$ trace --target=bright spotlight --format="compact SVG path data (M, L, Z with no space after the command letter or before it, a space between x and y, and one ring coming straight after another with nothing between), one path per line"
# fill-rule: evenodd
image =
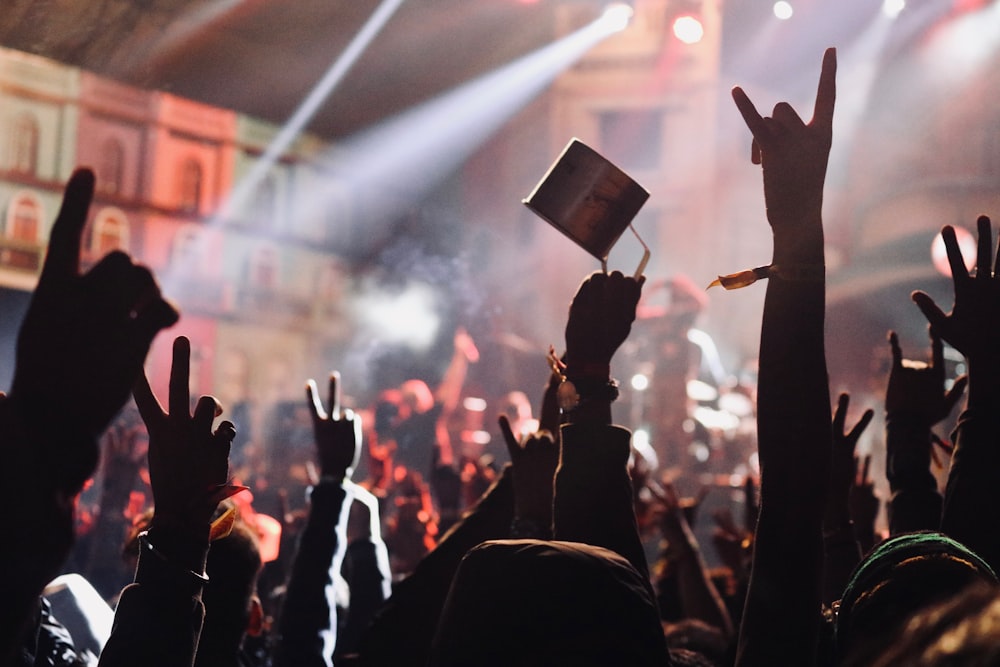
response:
M676 38L686 44L694 44L700 42L704 35L704 29L700 21L692 15L686 15L677 18L673 24L673 32Z
M773 12L776 17L781 20L786 20L792 18L794 11L790 3L784 0L780 0L773 5Z
M607 5L602 15L601 20L607 27L610 32L619 32L625 29L629 24L633 16L633 10L631 6L624 2L615 2Z
M972 234L962 227L956 225L954 229L957 242L961 252L966 269L971 272L977 262L977 243ZM932 263L938 272L946 277L951 278L952 274L943 237L938 232L933 241L931 247L931 255Z
M883 14L890 18L895 18L902 12L906 5L905 0L884 0L882 7Z
M637 391L643 391L648 388L649 384L649 378L645 375L640 373L632 376L630 383L632 388Z

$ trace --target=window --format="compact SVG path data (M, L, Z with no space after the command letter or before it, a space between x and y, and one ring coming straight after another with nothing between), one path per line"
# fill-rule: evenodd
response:
M38 122L31 113L23 113L15 119L11 127L10 144L11 148L10 157L10 167L13 171L34 176L37 172L39 137L39 129Z
M129 225L124 212L116 208L104 208L96 214L91 241L91 249L94 255L100 257L105 255L114 250L128 250L129 240Z
M14 195L9 205L6 218L5 233L7 238L33 243L37 243L39 239L39 234L44 216L44 211L42 203L34 193L23 191Z
M188 158L181 165L179 177L179 207L182 211L190 213L197 213L200 208L203 180L203 170L199 161L194 158Z
M123 185L125 154L123 144L119 139L112 137L104 141L100 150L96 186L102 193L114 195L122 193Z

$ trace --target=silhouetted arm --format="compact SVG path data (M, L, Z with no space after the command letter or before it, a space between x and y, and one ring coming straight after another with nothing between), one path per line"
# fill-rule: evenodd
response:
M1000 566L1000 533L994 527L1000 523L1000 505L997 501L997 490L1000 486L1000 350L995 339L1000 328L1000 277L995 272L990 218L983 216L978 219L978 250L976 275L971 277L965 265L952 227L942 229L953 279L955 296L953 309L946 316L925 293L915 292L913 298L929 321L935 333L966 356L969 369L968 401L955 432L955 446L944 499L941 528L943 532L963 543L982 557L994 568Z
M825 55L813 119L806 125L786 102L777 104L770 117L762 118L739 87L732 94L753 135L764 178L765 199L774 242L773 265L779 270L768 281L763 314L759 362L758 409L758 436L761 471L760 512L757 524L751 578L739 636L737 665L815 664L819 629L822 567L822 529L831 453L831 416L824 343L825 282L824 241L821 213L825 175L830 147L835 90L836 53L831 48Z
M62 205L52 229L44 266L19 333L13 383L9 396L0 400L0 441L5 455L0 470L0 506L10 508L5 525L5 548L0 549L0 570L8 573L0 587L0 662L12 655L33 615L41 589L58 573L73 544L73 499L97 465L99 436L125 402L156 333L177 321L178 314L163 298L151 273L120 252L110 253L86 274L79 274L80 241L93 195L94 176L88 169L75 170L66 187Z
M191 414L189 388L190 342L180 336L174 341L168 409L165 413L143 375L137 382L133 394L149 433L149 468L155 511L149 530L139 535L140 555L134 582L123 590L116 612L112 633L100 657L100 667L112 667L141 664L170 666L191 665L194 661L204 616L201 594L207 579L205 567L209 548L212 516L221 501L245 488L228 485L228 455L236 429L228 420L213 431L213 421L222 411L214 397L202 396Z
M340 410L339 374L333 373L329 383L329 410L324 409L315 384L311 379L307 386L307 401L311 409L315 440L322 479L310 489L310 508L306 524L300 536L296 553L292 565L280 619L276 665L291 667L331 667L336 643L337 619L334 592L334 573L340 572L346 548L346 522L350 503L345 485L358 461L361 444L361 421L351 410Z

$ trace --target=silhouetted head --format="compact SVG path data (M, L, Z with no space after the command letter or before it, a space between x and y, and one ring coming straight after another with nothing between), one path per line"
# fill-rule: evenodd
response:
M644 579L626 559L606 549L580 543L531 540L500 540L483 543L468 553L457 571L438 627L429 664L436 667L481 666L528 666L573 665L579 667L618 665L661 667L670 664L655 602Z
M1000 611L1000 590L994 585L978 583L943 602L922 610L908 619L896 637L889 641L886 650L875 659L861 663L851 663L859 667L894 667L901 664L910 667L990 667L1000 664Z
M202 599L205 606L205 618L195 663L199 667L233 664L246 634L259 634L263 620L260 603L256 593L257 578L262 565L256 533L245 521L237 520L228 536L214 541L210 545L206 569L210 581L204 587Z
M854 571L841 600L836 621L835 652L839 659L877 655L907 618L917 611L948 599L971 584L978 582L996 582L996 575L982 559L962 544L940 533L920 532L895 536L875 548Z

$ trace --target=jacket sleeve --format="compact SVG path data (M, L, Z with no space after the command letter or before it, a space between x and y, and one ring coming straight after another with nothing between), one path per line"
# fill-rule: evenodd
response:
M345 502L348 494L340 482L322 481L311 489L309 516L299 540L298 547L292 566L279 625L279 637L276 660L277 665L291 667L332 667L336 639L337 622L334 589L334 573L338 572L344 557L346 522L346 516L349 503Z

